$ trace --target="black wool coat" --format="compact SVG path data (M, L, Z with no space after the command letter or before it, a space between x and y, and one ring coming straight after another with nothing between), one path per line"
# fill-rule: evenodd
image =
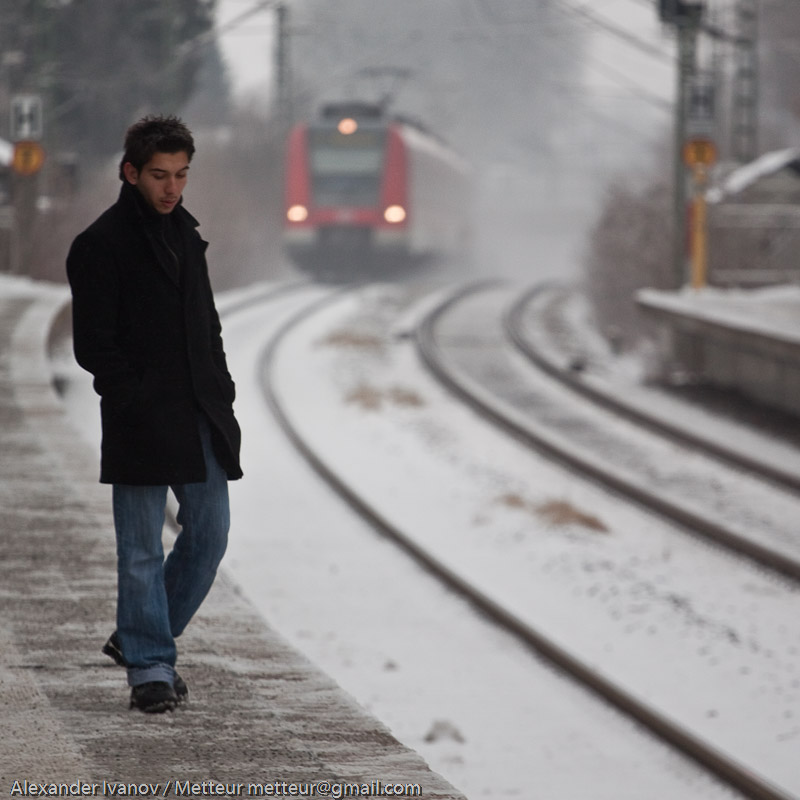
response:
M162 215L150 208L133 185L124 182L118 201L74 240L66 262L72 294L74 353L79 364L94 376L94 388L100 396L102 425L101 482L138 485L172 485L205 481L206 473L197 417L202 410L210 421L215 454L230 479L242 477L239 459L241 433L233 411L235 387L227 367L219 319L212 295L205 256L206 244L196 230L198 223L180 204L170 215Z

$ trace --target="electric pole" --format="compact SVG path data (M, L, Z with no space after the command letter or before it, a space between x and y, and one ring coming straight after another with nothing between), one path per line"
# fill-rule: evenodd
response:
M676 90L673 166L673 276L675 288L681 287L685 282L687 271L687 173L684 158L684 148L687 136L688 99L690 82L696 71L696 54L697 36L704 8L703 0L659 0L659 15L662 21L675 27L677 41Z
M283 125L289 125L292 120L292 102L289 41L288 8L286 3L280 2L276 7L277 32L275 49L277 96L278 113Z
M736 16L737 34L734 51L733 99L732 116L732 155L738 162L746 162L755 158L757 154L758 69L757 68L757 32L758 0L736 0Z

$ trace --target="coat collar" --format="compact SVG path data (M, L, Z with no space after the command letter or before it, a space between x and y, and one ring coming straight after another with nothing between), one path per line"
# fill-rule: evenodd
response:
M140 229L148 243L159 266L176 287L181 287L181 272L191 271L198 257L195 243L203 242L195 230L199 223L190 213L183 208L181 199L178 206L168 215L163 215L152 209L135 186L125 181L122 186L118 202L118 206L127 219ZM169 236L177 236L183 243L183 247L175 248L175 252L169 251ZM183 252L183 258L176 263L176 252ZM201 250L205 249L204 242Z
M168 215L163 215L152 209L136 188L126 180L122 184L118 201L119 205L126 214L148 226L164 224L165 216L171 216L194 229L200 225L195 217L183 207L183 196L179 199L177 207Z

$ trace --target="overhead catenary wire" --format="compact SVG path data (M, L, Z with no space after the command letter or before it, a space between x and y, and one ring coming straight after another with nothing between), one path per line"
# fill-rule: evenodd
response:
M611 35L618 40L634 48L639 52L664 63L672 63L674 59L673 55L665 51L661 48L589 9L591 4L586 3L577 7L566 0L562 0L556 7L561 12L581 19L595 28Z
M556 5L563 23L554 22L553 14L545 18L535 9L536 13L510 19L502 13L504 7L492 5L485 0L475 0L475 5L470 7L479 13L470 20L463 21L466 27L461 33L456 29L451 30L452 36L479 35L503 38L507 35L523 35L518 26L535 27L538 32L547 27L548 35L542 38L541 45L546 48L563 48L562 36L578 32L582 26L630 46L633 54L646 54L657 64L671 63L673 58L642 38L637 46L630 43L638 38L631 33L616 34L623 29L610 23L604 27L593 23L596 14L581 15L581 7L564 9ZM326 71L322 82L315 81L313 91L306 91L307 99L324 94L376 62L404 64L408 63L408 52L403 42L385 39L365 51L359 48L357 61L341 60L334 69ZM592 52L587 58L587 71L618 87L629 96L666 115L672 114L675 101L639 83L635 76L605 62ZM623 120L601 110L592 100L597 94L587 85L582 89L576 86L572 91L578 107L597 123L617 129L626 129L626 133L652 141L652 131L636 130L639 120ZM342 15L328 20L328 40L336 37L336 28L347 24ZM539 74L536 85L552 84L552 77L547 74ZM303 27L307 31L314 28L304 22Z
M589 10L589 3L575 6L565 0L555 7L566 15L580 19L598 33L605 34L634 48L638 52L648 56L665 65L672 66L675 60L674 55L666 52L654 44ZM672 113L675 101L666 99L651 90L640 85L626 73L595 58L589 67L610 78L617 84L626 88L637 97L666 113Z
M280 4L281 0L257 0L252 6L220 26L216 26L180 44L177 49L176 59L164 70L173 69L182 60L197 50L214 42L221 36L240 25L248 19L260 12L273 9Z

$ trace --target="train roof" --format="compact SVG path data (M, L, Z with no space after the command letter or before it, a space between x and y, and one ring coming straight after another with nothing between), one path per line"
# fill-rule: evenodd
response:
M319 115L322 120L332 120L339 119L346 116L361 120L368 119L380 121L386 120L387 116L383 107L379 104L357 101L328 102L321 107Z
M446 140L418 119L398 112L388 112L384 104L361 101L337 101L327 103L320 107L318 121L326 123L346 117L351 117L359 121L372 121L378 123L394 123L404 125L417 131L435 140L442 146L449 146Z

